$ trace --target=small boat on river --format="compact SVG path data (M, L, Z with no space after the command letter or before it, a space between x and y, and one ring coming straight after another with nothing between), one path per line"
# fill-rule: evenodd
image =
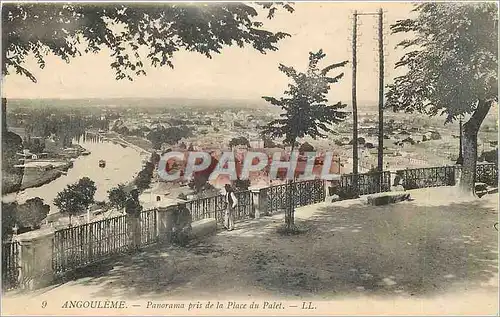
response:
M99 167L104 168L106 165L106 161L104 160L100 160L99 163Z

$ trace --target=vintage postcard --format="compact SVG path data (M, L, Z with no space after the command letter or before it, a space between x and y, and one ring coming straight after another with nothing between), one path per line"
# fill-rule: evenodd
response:
M90 316L137 315L304 316L327 315L495 315L499 314L498 255L498 4L494 2L130 2L87 2L1 1L2 119L2 254L2 315Z

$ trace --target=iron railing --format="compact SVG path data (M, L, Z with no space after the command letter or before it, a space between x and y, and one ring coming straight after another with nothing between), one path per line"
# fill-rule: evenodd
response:
M399 176L401 180L401 185L407 190L413 189L433 187L444 186L454 186L456 181L456 170L455 166L445 166L441 167L434 167L410 169L400 170L395 173Z
M373 194L377 193L390 191L391 185L391 178L390 171L386 171L382 172L373 172L356 174L345 174L341 176L340 183L337 190L342 191L348 196L352 196Z
M478 163L476 169L476 182L479 182L484 183L491 186L497 186L498 184L498 166L494 163Z
M19 242L14 241L12 242L3 242L2 245L2 290L8 290L13 289L19 286Z
M303 181L272 186L263 189L267 195L267 212L273 213L286 210L290 203L290 198L293 198L291 203L294 208L298 207L321 202L325 200L325 185L324 180L318 179Z

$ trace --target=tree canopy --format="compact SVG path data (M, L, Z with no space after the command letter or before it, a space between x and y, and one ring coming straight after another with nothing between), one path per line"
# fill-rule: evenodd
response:
M153 130L147 135L147 139L151 142L154 149L159 149L163 143L170 145L174 145L183 138L188 137L192 135L192 128L185 126L162 128L158 128Z
M405 50L405 54L397 64L395 68L405 68L407 73L396 78L387 93L387 105L397 111L418 112L432 116L444 114L446 122L451 122L458 117L465 116L469 117L463 126L462 140L463 150L463 167L459 186L464 193L474 193L477 155L477 137L480 127L494 102L498 102L498 11L497 4L492 2L468 3L426 3L416 5L414 11L418 14L416 18L397 21L391 28L394 33L409 33L407 38L397 45Z
M25 67L26 56L33 54L40 68L45 68L45 56L52 54L67 62L83 53L98 53L104 49L108 50L113 60L110 65L116 72L116 79L131 79L135 76L145 75L144 65L147 61L153 66L173 66L172 60L174 53L182 49L200 53L210 58L225 46L237 45L241 47L248 44L261 53L277 50L278 41L290 35L282 32L272 32L265 29L261 17L264 10L270 20L279 7L293 13L293 7L287 3L274 2L249 4L241 3L164 3L146 4L114 3L92 4L66 3L14 3L2 4L2 74L7 75L12 72L23 75L36 82L33 72Z
M242 136L241 137L233 138L230 140L229 144L230 148L233 148L234 146L241 145L245 146L248 148L250 147L250 143L248 139Z
M128 194L126 190L126 186L123 184L117 184L119 185L113 188L108 191L108 197L110 201L110 205L115 208L119 210L123 210L125 208L127 199L128 199Z
M396 64L396 68L404 68L408 71L395 79L394 83L388 86L387 106L399 110L422 112L431 116L444 114L448 122L462 115L470 114L478 110L479 100L489 102L497 100L498 94L497 60L498 50L498 12L496 3L423 3L416 6L414 10L419 14L416 18L397 21L391 28L393 33L408 33L408 38L396 46L405 49L405 55Z
M20 227L27 227L33 229L40 226L42 222L47 216L50 210L50 206L44 203L42 199L38 197L33 197L35 198L28 199L24 204L18 205L16 214L17 222Z
M94 202L94 195L96 191L96 187L94 182L87 177L82 177L77 183L68 185L63 191L59 192L54 200L54 205L58 207L61 213L67 213L70 217L73 216L78 215L86 211L89 206Z
M304 143L300 145L299 149L299 153L312 152L315 150L313 146L309 143L308 142L304 142Z
M332 64L320 69L319 64L327 55L320 49L317 53L310 52L308 68L305 73L297 71L292 67L288 67L282 64L279 65L279 70L292 80L284 93L285 97L262 97L272 105L280 107L284 111L280 114L281 118L273 120L266 125L261 132L265 136L275 138L284 138L283 144L291 145L292 150L299 145L296 139L308 136L314 138L326 138L328 132L332 131L332 125L342 122L348 114L341 110L347 106L340 101L329 106L327 95L330 89L330 85L337 82L344 76L343 72L330 78L329 74L332 70L346 65L348 61ZM286 230L294 230L294 209L293 204L294 186L291 182L287 193L288 207L285 214Z
M348 61L332 64L320 69L318 63L327 56L321 49L317 53L309 52L309 62L307 71L304 73L282 64L279 65L279 70L294 82L289 85L289 89L284 92L285 97L278 98L265 96L262 98L275 106L281 107L283 111L280 115L281 118L273 120L264 127L262 133L273 138L279 138L284 137L284 144L295 145L297 138L302 138L305 136L309 136L313 138L327 138L327 132L331 131L331 125L342 121L346 118L347 113L341 110L347 106L340 102L332 105L328 105L327 95L330 89L330 85L337 82L343 77L344 73L341 73L333 77L327 75L332 70L346 65Z

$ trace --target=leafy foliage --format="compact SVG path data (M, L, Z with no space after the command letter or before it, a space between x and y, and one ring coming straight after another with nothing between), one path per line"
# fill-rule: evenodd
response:
M199 171L194 172L191 179L189 180L188 187L194 191L197 196L202 197L206 193L215 191L215 187L208 182L211 174L216 168L219 161L213 155L209 166L205 170Z
M483 152L479 158L480 161L484 161L497 164L498 166L498 148L496 148L496 149L488 151Z
M248 190L251 184L251 181L248 179L242 179L238 178L233 182L233 186L236 190L237 191L243 191Z
M330 85L337 82L345 75L341 73L333 77L327 75L333 69L345 66L347 61L329 65L321 70L318 66L319 62L327 55L321 50L315 53L309 53L309 63L307 73L298 72L294 68L280 64L279 69L282 72L294 82L289 85L289 89L284 92L285 97L277 98L266 96L262 98L274 105L282 108L284 112L280 115L281 119L275 119L265 126L262 132L263 134L273 138L279 138L284 137L284 144L295 144L297 138L301 138L305 136L309 136L313 138L327 138L327 132L331 131L330 124L338 123L344 120L347 116L346 112L340 111L347 106L339 102L333 105L328 105L327 95L330 89Z
M70 217L73 216L78 215L86 211L89 206L94 202L94 195L96 191L96 187L94 182L87 177L85 177L80 179L77 183L68 185L63 191L59 192L54 200L54 205L58 207L62 213L67 213Z
M126 203L128 196L125 185L121 184L117 185L119 186L113 188L108 191L108 197L110 201L111 206L119 210L121 210L125 208Z
M23 143L27 143L23 146L26 148L28 148L31 153L41 153L43 152L45 148L45 143L44 145L43 140L36 138Z
M11 3L2 5L2 74L7 75L12 71L25 76L36 82L35 76L24 65L26 57L31 54L35 57L40 68L45 68L45 56L52 54L67 62L83 53L97 53L104 49L110 50L113 61L110 66L116 71L116 79L127 79L132 80L133 76L145 75L144 65L147 61L154 67L166 65L173 68L172 60L174 53L182 49L200 53L210 58L215 53L220 53L224 46L237 45L242 48L246 43L262 53L277 50L276 42L290 35L280 32L273 33L264 29L262 22L258 20L259 10L266 9L268 18L272 18L279 7L293 13L291 4L275 2L277 3L259 3L252 5L241 3L204 4L200 3L173 3L137 4L113 3L92 4L62 3Z
M314 138L326 138L328 132L333 131L330 125L342 122L348 114L341 110L347 106L339 102L333 105L328 105L327 95L330 89L330 85L337 82L343 77L343 72L333 77L328 76L329 72L337 68L345 66L348 61L332 64L320 69L318 64L327 56L321 49L317 53L310 52L308 68L305 73L299 72L292 67L288 67L282 64L278 65L280 70L294 82L288 85L289 89L284 92L285 97L278 98L270 97L262 97L273 105L282 108L281 118L273 120L266 125L262 131L262 135L273 138L284 138L283 144L292 145L292 150L297 146L297 138L308 136ZM294 230L294 211L293 204L294 186L290 183L290 188L287 192L288 207L285 216L285 222L288 230Z
M24 169L14 168L15 165L19 164L19 158L17 153L22 151L23 147L22 144L22 140L20 136L12 132L8 131L4 131L2 134L2 194L13 192L19 189L22 183L24 173Z
M154 152L151 155L150 160L154 166L158 166L157 165L161 159L161 157L158 153Z
M186 246L188 243L190 235L192 231L192 227L191 225L192 221L192 217L190 212L188 208L187 208L185 204L180 204L175 210L174 215L174 219L173 234L172 241L176 244L182 246Z
M245 146L249 148L250 147L250 143L248 139L244 137L237 137L239 138L234 138L230 140L229 144L230 148L233 148L235 146L241 145Z
M315 151L314 150L314 147L310 144L308 142L304 142L304 143L300 145L299 150L300 153L311 152Z
M177 127L172 127L155 129L147 135L147 139L152 142L153 149L159 149L163 143L171 145L175 144L183 138L188 137L192 135L192 129L186 126L181 126Z
M17 206L16 219L18 226L25 227L33 229L39 227L44 219L46 218L50 210L50 206L44 203L42 199L38 197L28 199L25 203Z
M16 213L18 204L16 202L10 203L6 203L2 202L2 238L9 236L7 235L12 233L12 230L16 223Z
M398 47L405 49L406 53L396 65L396 69L403 67L409 70L406 74L395 79L394 83L388 86L387 105L395 110L403 110L407 112L420 112L431 116L444 114L448 123L461 115L471 114L477 109L479 100L490 101L497 100L498 95L497 91L498 79L497 75L498 35L498 15L496 3L423 3L416 6L414 10L419 13L417 18L397 21L391 28L393 33L410 33L409 38L399 43Z
M146 162L146 163L143 169L139 172L134 181L135 186L140 190L144 190L148 188L151 183L155 166L150 162Z
M498 59L498 9L495 3L481 2L483 3L423 3L416 6L414 10L419 14L416 18L399 21L390 27L394 33L411 32L413 36L401 42L399 46L407 52L395 66L407 68L407 74L396 78L387 93L387 105L395 110L403 110L407 112L420 112L431 116L446 115L446 123L465 115L471 116L463 126L462 140L463 148L463 166L459 187L465 193L474 193L476 173L477 149L477 135L481 125L494 102L498 101Z
M125 203L125 211L128 216L137 217L139 217L141 212L143 208L140 203L139 198L139 191L137 190L132 190L130 194L130 195L127 196L127 199Z
M262 135L263 145L264 148L274 148L278 147L282 148L284 147L280 144L276 143L269 137L265 135Z

